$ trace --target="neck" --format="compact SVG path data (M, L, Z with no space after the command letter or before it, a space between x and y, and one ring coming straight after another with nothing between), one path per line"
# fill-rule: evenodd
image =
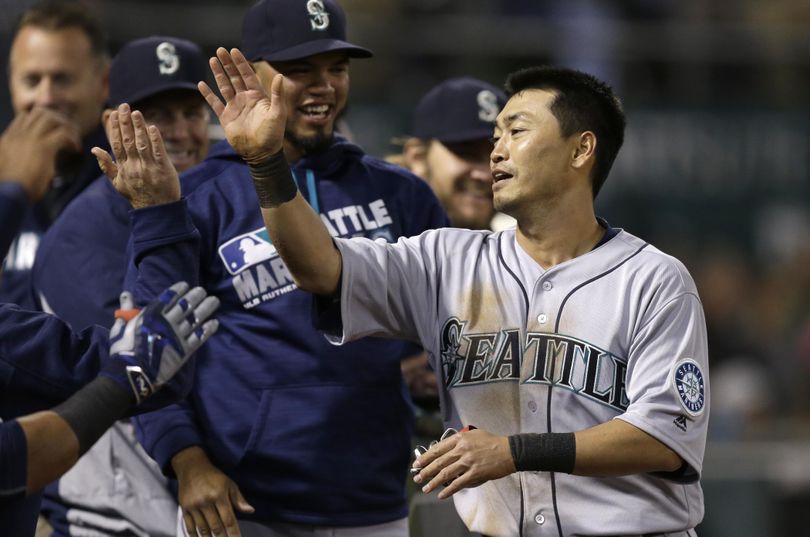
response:
M587 200L583 200L583 196L571 195L554 203L548 203L535 208L530 216L518 219L516 237L519 244L544 270L589 252L604 236L605 231L596 220L591 197L588 192Z

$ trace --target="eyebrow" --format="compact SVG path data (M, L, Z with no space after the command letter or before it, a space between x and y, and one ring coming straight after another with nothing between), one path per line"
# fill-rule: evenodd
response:
M519 111L509 115L505 117L500 121L498 123L502 124L504 127L509 125L515 121L521 119L527 119L531 116L527 112L523 112Z

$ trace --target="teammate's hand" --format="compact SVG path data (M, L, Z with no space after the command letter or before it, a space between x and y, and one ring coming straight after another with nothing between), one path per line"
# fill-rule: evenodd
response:
M422 469L413 479L418 484L426 483L421 490L427 494L441 485L446 484L445 488L439 492L438 497L444 499L465 488L477 487L487 481L504 477L516 471L507 438L478 429L451 435L433 446L416 460L413 467Z
M121 308L117 313L118 318L110 332L110 361L101 374L109 377L133 391L137 405L168 383L172 398L182 398L187 394L191 386L193 371L191 367L184 367L192 355L218 328L218 320L209 319L220 303L216 297L208 297L203 289L199 287L189 290L187 283L181 282L173 285L133 317L132 299L130 293L121 293Z
M0 181L14 181L21 185L32 203L41 199L47 191L52 180L56 174L55 163L57 155L62 150L81 151L81 138L78 128L61 113L46 108L36 107L31 110L21 112L14 118L0 138Z
M131 111L128 103L123 103L110 115L105 128L115 160L103 149L94 147L91 151L98 161L100 167L119 193L129 200L135 209L177 201L181 195L178 175L165 149L159 130L153 125L147 126L141 111Z
M204 81L197 84L200 92L216 114L230 144L239 155L248 163L261 163L281 150L285 131L287 111L284 99L283 82L284 77L279 74L272 81L270 97L266 94L253 68L240 51L235 48L228 52L225 48L219 47L215 57L210 58L209 64L223 99L224 104Z
M252 513L254 509L243 497L236 483L212 464L203 450L198 447L191 447L178 453L172 460L172 466L178 478L178 500L183 512L184 521L188 535L192 536L203 535L242 537L234 511L234 507L242 512Z

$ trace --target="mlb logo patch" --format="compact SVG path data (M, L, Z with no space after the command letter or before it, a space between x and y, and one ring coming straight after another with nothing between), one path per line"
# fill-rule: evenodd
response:
M279 255L264 227L248 233L240 235L222 244L218 249L219 255L227 271L232 275L237 275L248 267L270 259Z

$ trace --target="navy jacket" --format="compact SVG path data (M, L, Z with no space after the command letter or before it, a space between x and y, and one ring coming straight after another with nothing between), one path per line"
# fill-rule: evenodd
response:
M141 301L155 295L168 282L180 279L201 284L223 301L218 314L220 329L198 356L195 387L186 405L175 405L136 419L144 448L166 469L175 453L193 445L202 445L215 464L235 481L256 512L252 519L332 526L377 524L407 516L404 481L409 461L413 416L399 363L409 346L403 342L370 338L340 347L331 346L312 324L312 296L298 289L267 236L248 168L226 143L215 146L205 164L183 176L189 195L181 202L132 211L133 271L127 276L127 285ZM335 236L381 237L389 241L448 224L445 213L426 183L403 169L365 155L358 147L339 138L327 151L303 158L292 167L300 190Z
M24 212L21 219L17 221L17 230L3 266L3 273L0 279L0 302L10 302L32 310L36 304L31 288L32 270L41 237L67 205L95 179L100 173L96 158L90 153L90 149L95 146L106 148L108 145L104 131L100 128L84 141L84 146L71 165L72 171L54 179L53 185L43 198L35 204L31 204L25 199L21 202Z

